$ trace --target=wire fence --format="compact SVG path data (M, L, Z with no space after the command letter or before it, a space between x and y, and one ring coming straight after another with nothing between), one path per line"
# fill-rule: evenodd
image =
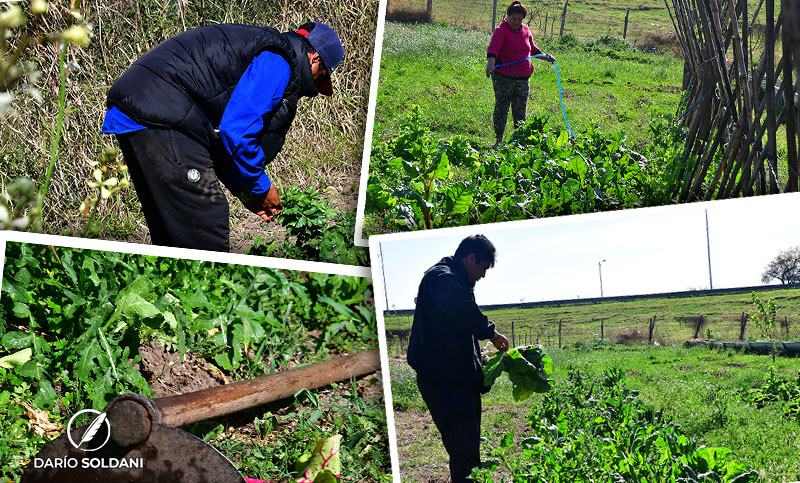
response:
M549 348L561 348L581 343L588 344L598 341L624 345L678 345L693 339L707 339L733 341L760 338L760 334L749 314L743 311L738 318L720 319L703 315L690 315L678 317L667 317L655 314L651 316L642 315L633 319L620 320L614 317L594 317L587 319L577 319L555 318L537 321L523 320L504 321L501 329L509 339L512 347L537 344ZM386 338L390 354L397 355L405 353L410 335L410 328L386 330ZM793 320L787 315L777 316L774 335L775 339L789 340L799 335L793 327Z
M663 45L665 39L674 38L673 28L663 3L643 3L632 9L596 2L581 2L558 0L545 0L529 5L528 14L525 20L535 39L554 38L569 34L584 39L592 39L607 36L625 38L633 43L656 43ZM490 32L503 20L508 2L500 1L496 4L491 0L387 0L387 21L436 23L482 31Z

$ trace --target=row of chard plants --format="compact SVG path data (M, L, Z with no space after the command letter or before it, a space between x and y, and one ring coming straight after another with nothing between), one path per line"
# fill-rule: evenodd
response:
M643 155L627 147L623 133L608 135L595 126L571 139L566 131L553 130L546 117L534 117L514 131L508 143L499 149L480 152L461 136L439 141L424 124L421 108L413 106L397 137L386 141L376 141L372 150L366 204L365 236L389 228L401 231L478 224L666 204L672 201L681 165L693 161L681 159L681 129L666 118L656 116L649 127L654 140Z
M492 442L482 468L475 468L471 476L475 481L485 482L512 480L516 482L582 483L597 482L698 483L743 483L759 481L759 474L735 456L729 448L700 446L694 439L684 434L670 416L645 404L638 396L638 392L626 387L622 370L611 368L594 378L578 369L571 368L567 379L554 385L539 399L534 402L526 419L530 429L519 435L513 429Z

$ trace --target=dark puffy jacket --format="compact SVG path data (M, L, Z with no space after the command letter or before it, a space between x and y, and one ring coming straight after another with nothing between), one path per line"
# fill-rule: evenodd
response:
M495 333L495 324L484 315L476 304L473 293L474 283L470 281L462 262L451 257L446 257L426 271L419 288L407 356L408 364L420 374L458 384L483 392L482 360L478 340L490 339Z
M213 130L218 126L233 91L242 75L256 55L264 51L270 51L282 56L289 65L292 73L279 108L265 115L263 132L259 141L269 162L282 147L286 133L294 118L299 97L304 96L314 97L317 93L308 62L297 61L304 57L302 36L292 32L281 33L273 28L232 24L221 24L193 29L166 40L143 55L112 85L107 97L108 106L115 106L135 121L147 127L159 127L179 130L206 145L211 145L217 137Z

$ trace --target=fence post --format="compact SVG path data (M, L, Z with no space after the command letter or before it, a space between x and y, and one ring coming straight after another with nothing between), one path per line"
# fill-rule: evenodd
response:
M544 29L543 36L547 37L547 32L548 14L550 12L546 12L544 24Z
M565 21L567 10L567 8L569 0L565 0L564 8L563 9L561 19L561 25L560 30L559 37L563 36Z
M558 334L558 346L560 350L562 347L562 321L563 320L559 319Z
M490 27L490 32L493 32L494 30L497 26L496 20L497 6L497 0L494 0L493 5L492 21L492 25Z
M648 344L652 344L652 340L656 321L656 315L654 315L654 316L649 322L649 327Z
M511 326L511 345L512 347L516 347L515 340L515 323L512 319Z
M432 21L432 0L427 0L427 16L429 21Z
M604 339L604 319L601 319L601 341L605 340Z
M744 340L745 331L746 329L747 320L749 316L749 315L744 312L742 312L740 323L740 333L739 340Z
M628 23L629 13L629 9L627 9L625 18L624 25L623 40L627 39L626 38Z

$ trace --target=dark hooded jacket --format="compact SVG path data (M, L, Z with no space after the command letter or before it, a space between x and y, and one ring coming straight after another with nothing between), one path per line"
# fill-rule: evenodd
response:
M473 290L475 283L470 281L462 262L451 257L446 257L426 271L419 288L407 356L408 363L418 374L465 386L476 391L484 392L481 354L478 340L490 339L495 334L495 325L481 311L475 301Z
M292 32L281 33L273 28L232 24L221 24L193 29L166 40L143 55L112 85L107 97L108 106L115 106L132 119L144 126L177 129L207 146L217 141L214 129L218 127L231 95L243 73L260 52L269 51L282 56L290 66L291 75L279 107L263 116L265 126L258 141L264 151L267 162L271 161L280 150L295 115L299 96L313 97L318 94L308 62L304 62L305 54L303 37Z

